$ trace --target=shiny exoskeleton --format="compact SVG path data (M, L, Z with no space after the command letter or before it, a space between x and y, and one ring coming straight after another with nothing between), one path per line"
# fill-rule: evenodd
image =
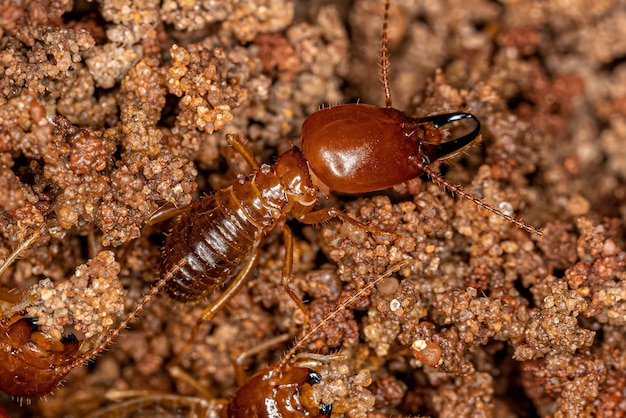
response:
M230 186L193 204L177 223L165 244L160 265L161 278L171 275L166 286L167 293L176 300L187 301L202 299L232 276L237 275L243 269L246 275L256 258L256 252L263 236L286 220L289 212L293 212L297 218L306 220L306 214L310 212L317 200L317 192L313 185L306 160L299 149L294 148L281 156L273 166L263 165L256 171L251 179L240 177Z
M38 331L38 327L29 319L16 317L17 321L13 317L3 319L0 323L0 387L3 391L12 395L29 398L44 395L55 389L67 373L62 373L58 370L72 363L77 355L79 348L79 342L71 336L60 341L52 339Z
M228 406L229 418L268 417L293 418L314 417L326 417L330 416L332 409L331 405L324 404L307 407L301 399L304 385L320 383L321 376L316 372L308 368L292 366L278 370L275 366L261 370L251 377L240 387Z
M219 399L209 399L171 394L149 394L106 407L91 414L87 418L118 418L132 416L168 416L195 417L241 418L260 417L282 418L329 417L332 411L331 405L322 404L309 406L312 400L305 398L311 386L320 382L321 376L312 369L290 365L281 373L276 373L276 367L269 367L260 371L248 379L237 391L230 401Z
M345 105L319 111L308 117L302 128L302 151L295 147L280 156L273 166L263 165L249 178L239 177L228 187L191 205L175 226L164 247L160 266L161 278L168 281L165 287L169 295L177 300L188 301L201 299L232 277L244 278L250 274L262 237L278 226L286 230L285 221L290 215L304 223L317 224L337 216L345 221L357 223L334 208L312 211L318 199L318 189L327 194L332 190L348 193L359 193L381 190L403 182L422 174L424 170L412 164L410 156L425 164L448 156L471 144L479 134L480 124L473 115L466 113L451 113L418 119L409 117L394 108L381 108L369 105ZM451 141L443 142L442 126L463 119L471 119L476 123L471 132ZM291 273L289 259L283 277L288 279ZM290 246L291 234L286 231L286 241ZM236 144L236 137L229 137L229 142Z

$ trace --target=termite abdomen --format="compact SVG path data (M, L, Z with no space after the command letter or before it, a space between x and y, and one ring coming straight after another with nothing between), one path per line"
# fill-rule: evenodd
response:
M183 214L165 243L160 264L161 277L172 274L165 289L173 299L186 302L203 299L218 286L239 270L254 244L258 228L246 219L240 210L232 210L237 205L233 202L234 196L221 190L214 195L208 196L192 205L187 212ZM227 192L232 190L228 187Z

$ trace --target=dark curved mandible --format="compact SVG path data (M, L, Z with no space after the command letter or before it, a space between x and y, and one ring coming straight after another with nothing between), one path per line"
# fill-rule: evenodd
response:
M481 125L479 120L472 114L461 112L457 112L453 113L450 113L435 115L417 119L414 120L418 123L430 122L437 128L464 119L472 119L476 124L475 128L470 132L456 139L452 140L433 146L436 154L430 156L431 162L454 153L462 149L473 142L477 138L480 133Z

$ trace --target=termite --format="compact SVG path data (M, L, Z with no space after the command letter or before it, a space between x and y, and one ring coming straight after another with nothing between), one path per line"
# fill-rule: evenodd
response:
M273 165L259 165L238 135L227 135L227 141L245 160L254 172L250 177L239 175L229 186L193 203L184 210L163 248L160 264L160 279L120 324L92 350L59 367L54 363L54 378L60 380L70 371L103 352L163 287L173 299L186 302L203 299L217 287L230 281L228 287L215 302L204 309L198 323L210 320L249 279L257 262L263 237L276 228L283 231L285 258L280 280L286 292L304 313L307 309L289 284L293 265L293 234L285 222L290 216L305 224L319 224L336 218L370 232L382 232L356 221L334 207L314 210L319 194L328 196L332 191L355 194L382 190L410 180L425 173L436 182L457 195L527 231L541 235L541 231L496 209L447 180L430 168L431 164L450 159L476 142L480 134L480 121L472 114L463 112L443 113L416 119L393 107L389 85L388 30L390 1L385 3L380 56L378 63L385 97L385 107L365 104L349 104L322 109L307 117L302 127L302 149L295 146L281 155ZM467 133L451 140L447 137L445 126L468 119L475 126ZM15 396L40 396L46 393L42 390L27 393L13 392ZM4 339L11 338L3 328Z

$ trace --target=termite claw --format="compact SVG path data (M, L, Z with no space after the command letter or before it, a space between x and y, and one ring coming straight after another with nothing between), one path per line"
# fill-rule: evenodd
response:
M461 112L456 112L452 113L448 113L430 116L422 118L416 119L417 123L431 122L436 128L464 119L472 119L475 123L475 128L468 133L458 138L438 144L433 147L433 155L430 157L432 161L442 158L454 156L454 155L473 143L474 140L479 136L481 127L480 121L472 114Z

